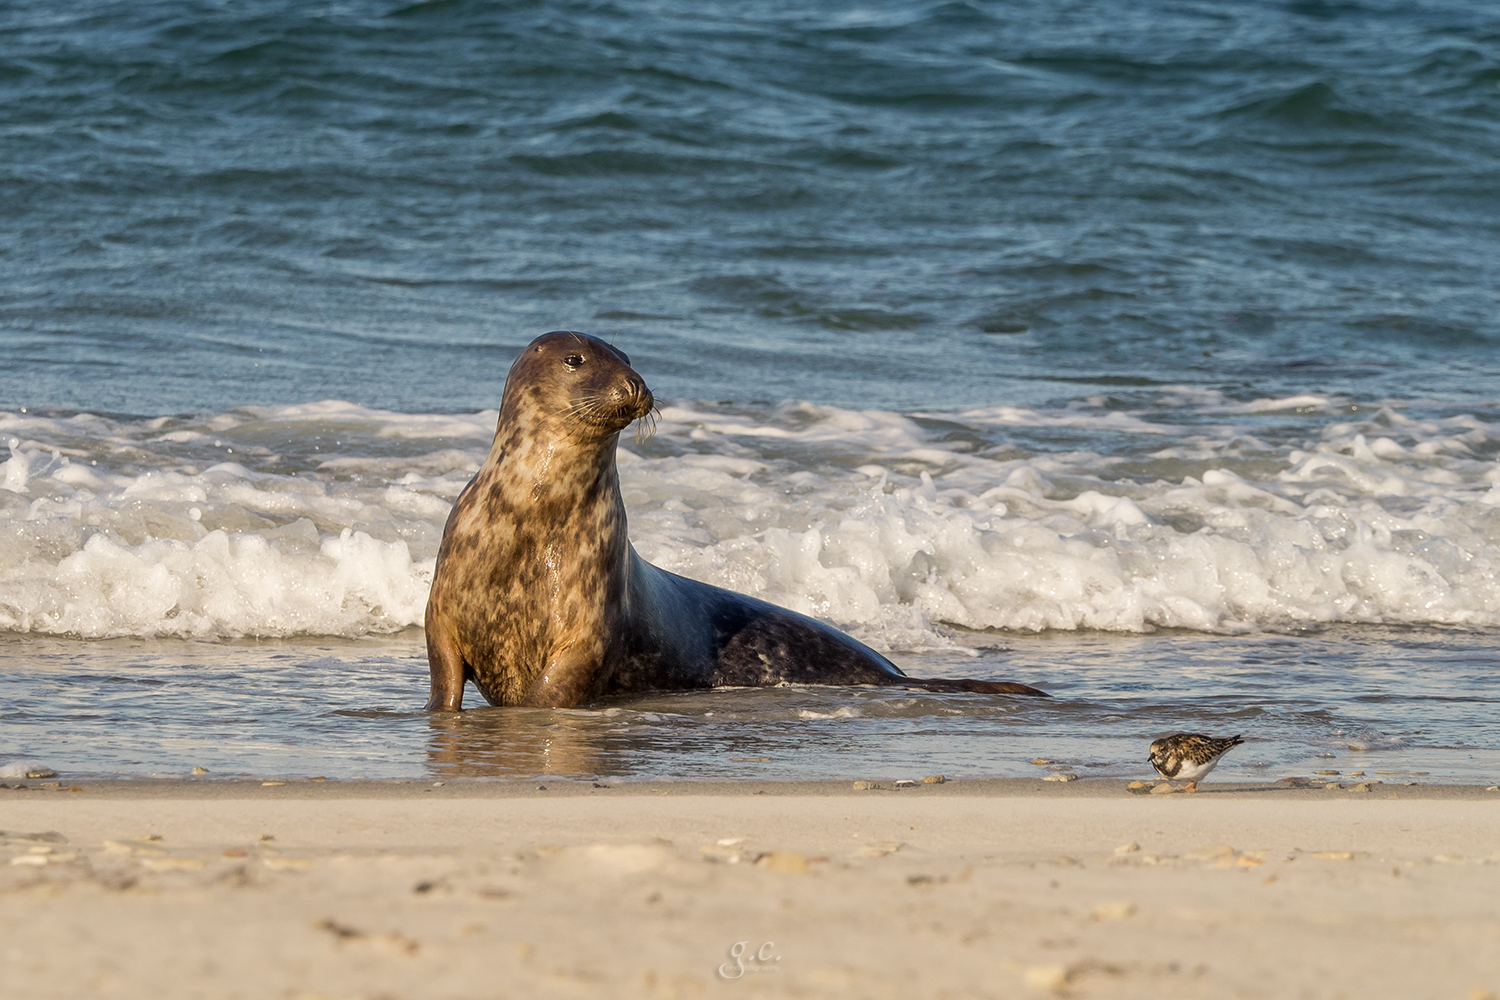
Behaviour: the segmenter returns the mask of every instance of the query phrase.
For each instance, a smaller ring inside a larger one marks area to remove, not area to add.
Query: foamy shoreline
[[[15,996],[407,998],[522,996],[689,996],[736,990],[756,995],[1184,997],[1480,997],[1499,988],[1500,794],[1469,786],[1294,790],[1210,783],[1200,795],[1133,795],[1123,782],[1018,780],[853,791],[846,783],[791,783],[393,782],[128,781],[60,783],[58,790],[0,790],[7,861],[0,869],[0,914],[8,949],[6,986]]]

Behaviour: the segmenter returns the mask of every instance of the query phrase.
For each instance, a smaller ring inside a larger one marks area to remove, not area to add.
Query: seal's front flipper
[[[534,707],[572,708],[597,696],[600,679],[600,656],[598,652],[587,647],[573,646],[556,653],[525,696],[522,704]]]
[[[924,690],[940,692],[964,692],[994,694],[1011,694],[1041,697],[1051,697],[1044,691],[1018,682],[1002,681],[988,681],[969,679],[929,679],[905,677],[896,677],[884,682],[891,686],[915,687]]]
[[[431,682],[429,699],[423,709],[427,711],[461,711],[466,675],[463,660],[451,635],[433,620],[430,614],[426,634]]]

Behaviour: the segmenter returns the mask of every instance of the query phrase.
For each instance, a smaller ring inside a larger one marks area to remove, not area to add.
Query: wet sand
[[[774,784],[513,782],[195,782],[17,782],[0,792],[0,921],[7,997],[421,998],[778,996],[1431,997],[1477,1000],[1500,992],[1500,792],[1457,786],[1288,787],[1208,784],[1200,795],[1154,794],[1116,781],[971,781],[854,791],[849,783]]]

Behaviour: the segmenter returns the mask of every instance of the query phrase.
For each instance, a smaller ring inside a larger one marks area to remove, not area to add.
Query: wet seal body
[[[624,353],[585,333],[554,332],[534,340],[512,366],[505,386],[495,439],[485,463],[458,498],[445,528],[425,619],[431,680],[428,710],[459,710],[467,680],[493,705],[574,706],[611,695],[726,686],[767,686],[782,683],[903,685],[931,690],[1043,695],[1038,689],[1010,682],[910,679],[886,658],[831,627],[786,609],[663,571],[640,558],[630,544],[615,459],[620,430],[652,412],[653,396]]]

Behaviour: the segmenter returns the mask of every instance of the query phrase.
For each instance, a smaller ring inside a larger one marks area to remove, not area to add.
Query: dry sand
[[[526,783],[120,782],[38,788],[0,790],[0,995],[8,998],[451,998],[752,996],[1273,998],[1326,997],[1479,1000],[1500,994],[1500,793],[1465,787],[1207,788],[1197,796],[1132,794],[1122,782],[976,782],[856,791],[848,784],[718,785]]]

